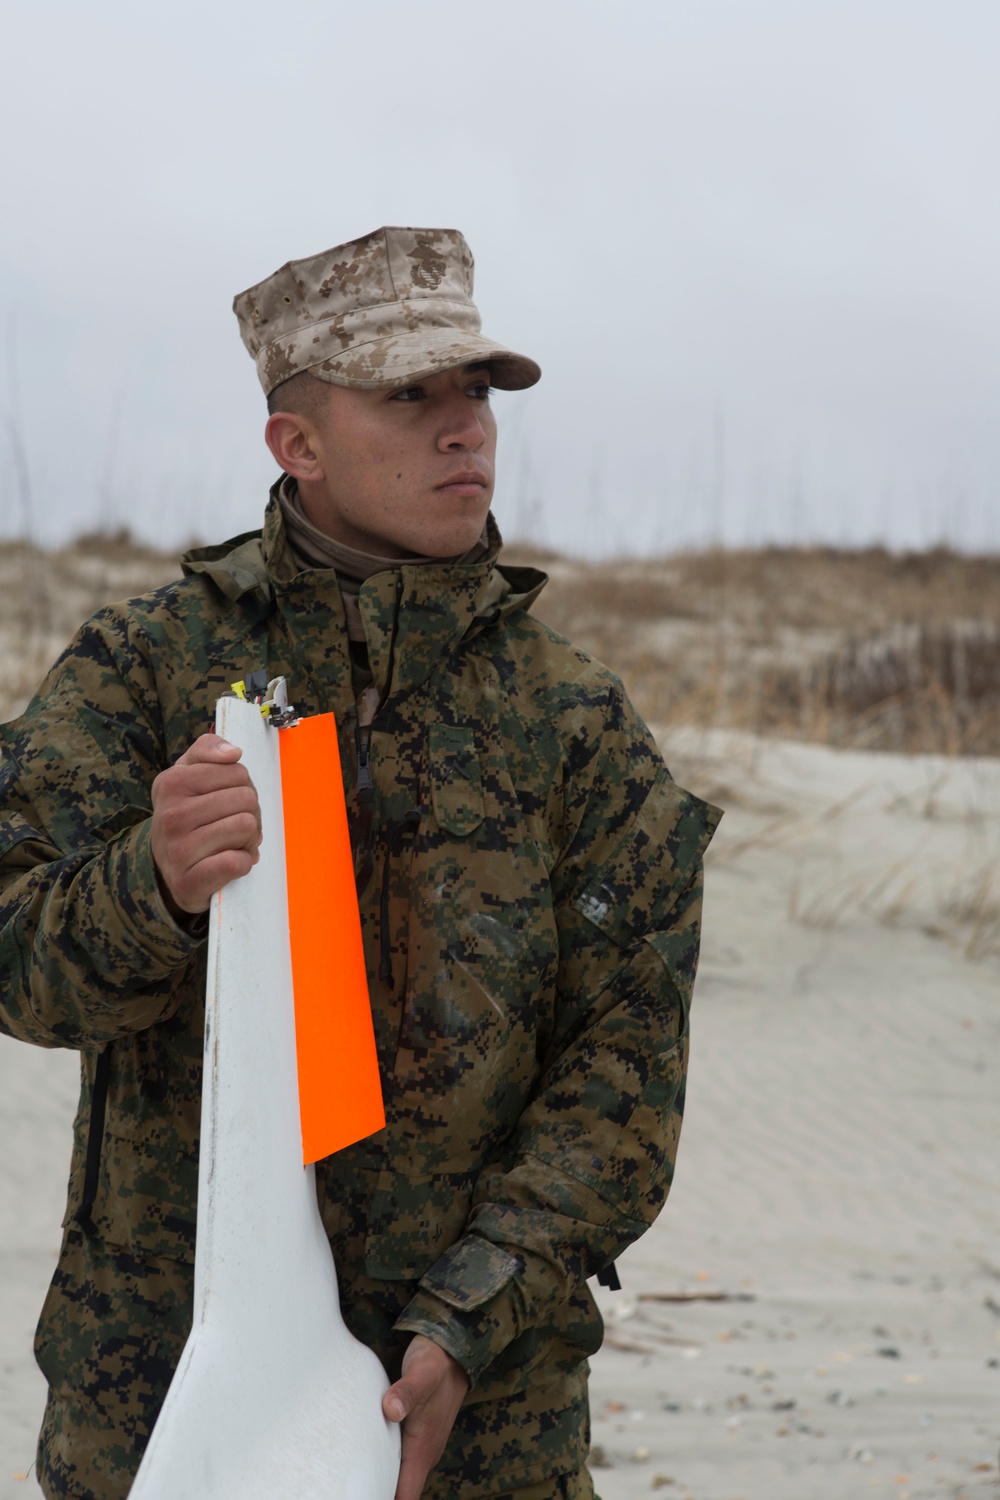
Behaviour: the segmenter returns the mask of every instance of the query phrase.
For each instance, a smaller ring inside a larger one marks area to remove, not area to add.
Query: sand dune
[[[601,1294],[610,1336],[593,1369],[594,1438],[608,1467],[596,1471],[603,1500],[661,1493],[698,1500],[848,1500],[873,1493],[922,1498],[995,1493],[1000,1377],[1000,1092],[997,1085],[999,891],[973,914],[961,905],[970,863],[995,859],[1000,846],[1000,762],[856,754],[714,734],[670,737],[667,758],[730,805],[709,868],[704,956],[696,994],[689,1103],[675,1187],[656,1228],[622,1259],[623,1292]],[[707,1293],[754,1299],[676,1303],[648,1300],[652,1294]]]

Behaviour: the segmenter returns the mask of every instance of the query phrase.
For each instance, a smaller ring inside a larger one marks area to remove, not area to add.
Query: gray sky
[[[589,554],[662,550],[707,539],[935,542],[1000,549],[1000,5],[994,0],[513,0],[487,7],[452,0],[255,3],[32,2],[5,11],[0,220],[1,410],[0,535],[20,531],[25,507],[14,448],[28,455],[33,532],[49,540],[108,523],[172,545],[195,533],[214,540],[257,525],[274,469],[262,443],[263,400],[229,306],[234,294],[285,262],[390,223],[459,226],[472,243],[485,331],[538,358],[545,374],[534,392],[495,398],[503,433],[497,509],[504,531]]]

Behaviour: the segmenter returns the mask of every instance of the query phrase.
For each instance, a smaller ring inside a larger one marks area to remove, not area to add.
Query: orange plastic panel
[[[300,1106],[304,1164],[312,1163],[383,1128],[385,1117],[370,1006],[336,729],[332,713],[306,719],[279,732]]]

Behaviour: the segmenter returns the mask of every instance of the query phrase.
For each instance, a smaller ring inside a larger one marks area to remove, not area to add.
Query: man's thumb
[[[410,1410],[411,1400],[411,1392],[403,1380],[390,1387],[383,1399],[382,1408],[385,1415],[390,1421],[399,1422],[404,1420]]]

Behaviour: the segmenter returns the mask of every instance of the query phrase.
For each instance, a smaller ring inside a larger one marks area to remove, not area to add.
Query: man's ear
[[[269,417],[265,429],[265,440],[278,466],[292,477],[301,481],[321,480],[324,476],[321,458],[315,440],[315,428],[307,418],[291,412],[276,412]]]

